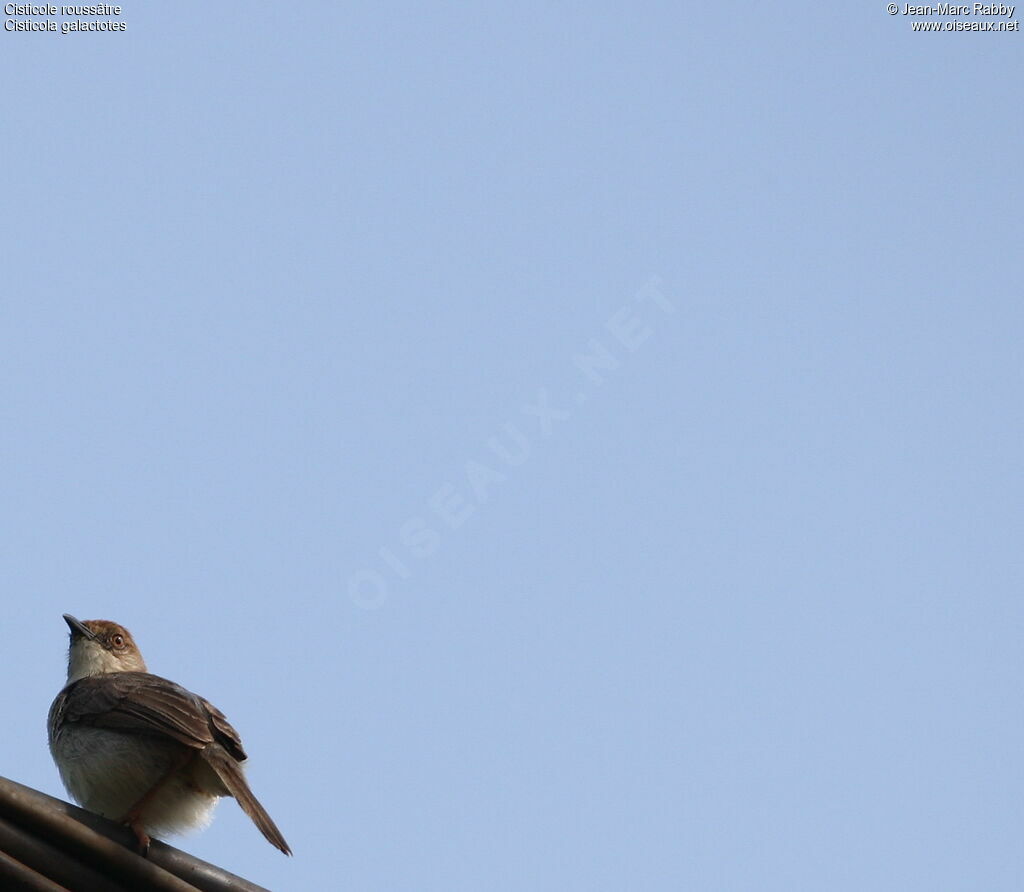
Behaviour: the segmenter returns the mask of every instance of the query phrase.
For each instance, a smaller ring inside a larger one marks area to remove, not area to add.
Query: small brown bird
[[[67,682],[52,704],[48,716],[49,746],[66,789],[84,808],[129,826],[139,840],[140,851],[147,851],[151,835],[181,833],[207,826],[219,797],[233,796],[270,843],[289,856],[289,845],[245,781],[242,763],[247,759],[237,732],[213,704],[170,681],[150,673],[128,629],[107,620],[80,621],[65,613],[64,618],[71,630]]]

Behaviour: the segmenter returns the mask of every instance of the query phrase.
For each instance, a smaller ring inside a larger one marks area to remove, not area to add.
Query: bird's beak
[[[68,614],[64,614],[63,617],[71,631],[72,637],[78,635],[90,640],[95,639],[95,634],[91,631],[80,621],[74,617]]]

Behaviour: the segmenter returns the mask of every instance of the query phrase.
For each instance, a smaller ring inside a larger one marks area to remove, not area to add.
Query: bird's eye
[[[123,635],[119,634],[115,634],[111,639],[112,645],[116,648],[122,648],[125,644],[125,640]]]

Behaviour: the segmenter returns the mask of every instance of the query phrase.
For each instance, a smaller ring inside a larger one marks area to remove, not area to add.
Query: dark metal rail
[[[264,888],[155,839],[145,858],[135,853],[136,839],[130,830],[70,804],[0,776],[0,888],[14,892],[202,892],[269,892]]]

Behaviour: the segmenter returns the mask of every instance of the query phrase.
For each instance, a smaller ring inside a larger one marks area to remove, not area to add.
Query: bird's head
[[[105,620],[93,620],[81,621],[65,613],[64,618],[70,629],[70,644],[68,660],[68,684],[88,676],[121,671],[133,671],[146,672],[147,668],[143,658],[129,631],[119,624]]]

